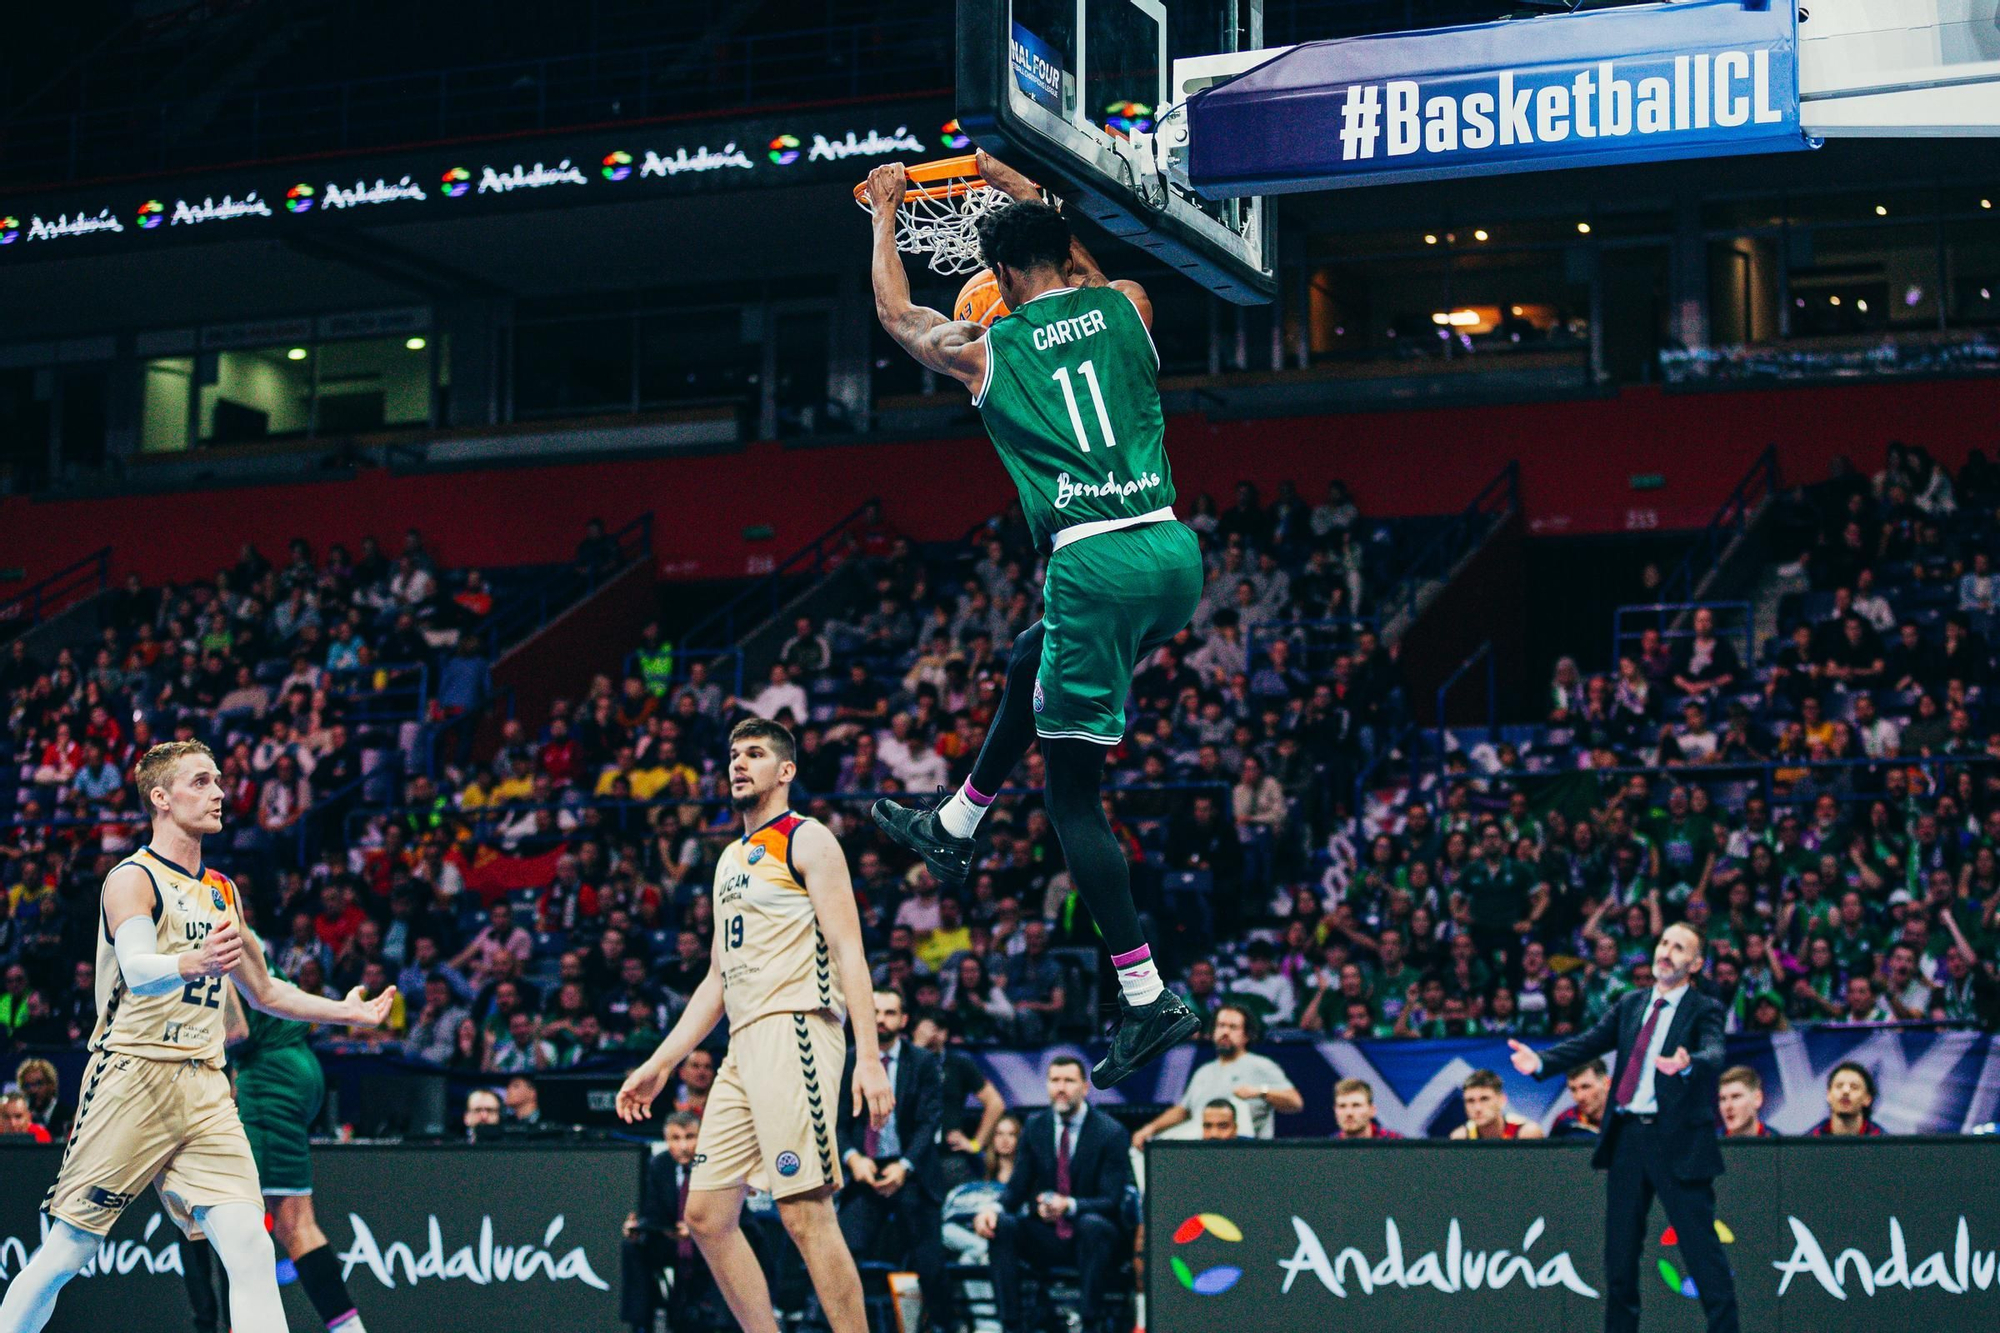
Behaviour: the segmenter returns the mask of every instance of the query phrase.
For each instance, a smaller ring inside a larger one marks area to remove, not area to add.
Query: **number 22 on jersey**
[[[1076,369],[1087,385],[1106,449],[1116,447],[1117,443],[1093,362],[1085,359]],[[1051,377],[1059,385],[1077,442],[1082,452],[1091,452],[1091,446],[1081,414],[1068,367],[1064,366],[1054,370]]]

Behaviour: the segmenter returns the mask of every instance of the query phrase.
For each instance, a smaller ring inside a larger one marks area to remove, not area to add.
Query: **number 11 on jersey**
[[[1117,441],[1111,425],[1103,394],[1091,360],[1085,360],[1076,368],[1087,384],[1106,448],[1116,447]],[[1091,447],[1072,384],[1069,367],[1058,367],[1051,376],[1060,386],[1071,424],[1081,451],[1090,453]]]

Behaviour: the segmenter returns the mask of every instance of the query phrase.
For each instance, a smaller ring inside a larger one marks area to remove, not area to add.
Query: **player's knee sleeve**
[[[0,1333],[38,1333],[51,1317],[59,1290],[98,1254],[100,1238],[60,1219],[51,1218],[49,1232],[26,1266],[6,1288],[4,1301],[0,1301]]]
[[[197,1209],[195,1219],[223,1264],[230,1283],[230,1317],[234,1333],[286,1333],[287,1327],[275,1277],[275,1251],[263,1224],[263,1209],[247,1203],[225,1203]]]
[[[275,1281],[275,1253],[259,1210],[247,1203],[227,1203],[203,1207],[197,1214],[197,1222],[234,1283],[254,1271],[266,1273]]]
[[[102,1242],[100,1237],[60,1219],[51,1218],[49,1231],[35,1257],[35,1262],[41,1263],[45,1258],[51,1266],[68,1276],[79,1271],[97,1256]]]

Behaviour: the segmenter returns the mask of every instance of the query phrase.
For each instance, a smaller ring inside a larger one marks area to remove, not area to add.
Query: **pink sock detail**
[[[995,799],[994,795],[983,794],[973,787],[968,779],[962,786],[962,792],[968,801],[979,806],[990,806]]]
[[[355,1319],[358,1315],[358,1309],[351,1309],[328,1322],[328,1330],[336,1330],[347,1323]]]
[[[1150,945],[1142,944],[1138,949],[1122,954],[1114,954],[1111,959],[1115,967],[1122,968],[1150,959]]]

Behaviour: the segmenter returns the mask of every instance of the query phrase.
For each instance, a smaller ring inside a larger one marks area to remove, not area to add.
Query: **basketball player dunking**
[[[0,1301],[0,1333],[36,1333],[49,1321],[59,1289],[91,1260],[125,1206],[150,1182],[183,1233],[207,1235],[230,1279],[230,1323],[240,1333],[286,1330],[257,1170],[223,1069],[225,977],[264,1013],[307,1022],[378,1026],[394,1004],[394,987],[370,1002],[357,987],[342,1002],[311,995],[271,976],[260,950],[245,947],[234,883],[202,863],[202,839],[220,830],[223,791],[212,752],[199,742],[172,742],[151,747],[136,766],[137,787],[153,818],[149,844],[113,868],[104,881],[97,963],[98,1017],[82,1094],[56,1181],[42,1204],[50,1225],[42,1244]]]
[[[1046,805],[1078,893],[1087,904],[1119,976],[1121,1012],[1107,1052],[1092,1071],[1096,1087],[1110,1087],[1199,1029],[1199,1019],[1161,982],[1133,902],[1127,864],[1102,807],[1104,756],[1124,738],[1126,697],[1137,662],[1189,624],[1203,588],[1203,561],[1195,533],[1175,518],[1148,298],[1139,283],[1108,280],[1059,212],[1024,177],[982,152],[976,160],[981,178],[1013,199],[977,221],[980,253],[1010,313],[987,328],[914,305],[894,229],[908,183],[901,163],[877,167],[866,182],[874,226],[872,276],[879,319],[890,336],[919,362],[968,386],[1036,537],[1049,548],[1042,619],[1013,642],[1003,695],[971,772],[957,793],[931,810],[880,800],[871,815],[894,841],[920,855],[948,890],[962,883],[969,873],[978,823],[1034,739],[1046,763]]]
[[[730,733],[729,772],[732,803],[744,816],[744,835],[724,849],[713,881],[715,936],[710,969],[673,1029],[651,1057],[629,1075],[617,1096],[617,1111],[627,1123],[646,1118],[674,1070],[727,1013],[729,1045],[703,1114],[684,1217],[734,1317],[747,1333],[778,1333],[768,1286],[740,1224],[745,1185],[768,1187],[804,1260],[833,1333],[867,1333],[859,1273],[839,1229],[833,1199],[844,1181],[836,1155],[831,1098],[837,1096],[846,1054],[843,1017],[852,1017],[856,1048],[854,1111],[882,1127],[895,1103],[877,1044],[871,981],[846,860],[828,828],[789,809],[789,789],[796,772],[792,734],[780,724],[751,718]]]

